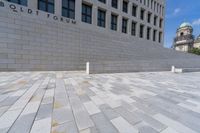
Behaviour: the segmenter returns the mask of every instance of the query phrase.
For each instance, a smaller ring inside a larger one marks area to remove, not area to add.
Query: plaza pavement
[[[200,73],[192,73],[176,74],[168,72],[124,73],[126,74],[109,74],[87,75],[82,72],[4,72],[0,74],[0,133],[51,133],[120,133],[200,133]]]

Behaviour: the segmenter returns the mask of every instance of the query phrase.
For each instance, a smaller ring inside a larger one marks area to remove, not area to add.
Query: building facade
[[[200,48],[200,35],[196,40],[193,34],[193,28],[189,23],[185,22],[184,23],[183,22],[177,30],[176,35],[176,36],[174,40],[173,48],[178,51],[187,52],[188,52],[193,48]]]
[[[146,50],[152,50],[157,47],[162,48],[163,44],[165,0],[80,0],[7,0],[9,1],[1,0],[0,3],[0,46],[1,47],[0,66],[0,71],[9,71],[40,70],[84,70],[86,62],[118,61],[139,60],[144,59],[144,57],[153,58],[157,52],[146,52]]]

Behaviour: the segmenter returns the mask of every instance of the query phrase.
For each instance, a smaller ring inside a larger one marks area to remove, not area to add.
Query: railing
[[[174,38],[174,42],[186,40],[194,40],[194,36],[192,35],[185,35],[181,36]]]

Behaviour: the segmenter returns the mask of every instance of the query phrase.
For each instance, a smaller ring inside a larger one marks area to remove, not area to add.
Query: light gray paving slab
[[[97,113],[99,114],[92,115],[91,117],[96,127],[99,132],[100,133],[117,133],[118,131],[116,129],[111,123],[102,113]]]
[[[138,131],[129,123],[124,119],[121,117],[117,117],[119,118],[112,119],[111,121],[113,125],[117,128],[120,133],[138,133]]]

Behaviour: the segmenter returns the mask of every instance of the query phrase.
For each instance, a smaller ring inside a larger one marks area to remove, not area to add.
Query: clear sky
[[[165,47],[171,47],[171,46],[173,42],[173,38],[175,37],[176,30],[180,25],[181,23],[185,21],[190,23],[193,26],[195,38],[196,37],[200,34],[200,0],[166,0],[167,4],[166,7],[166,11],[165,30]]]

